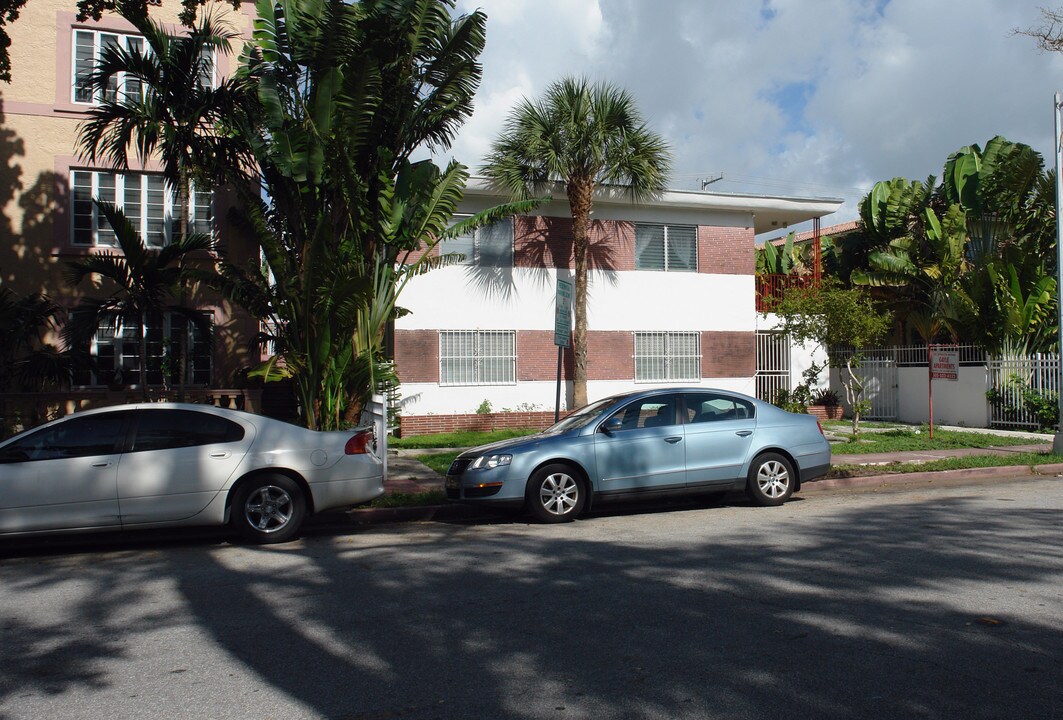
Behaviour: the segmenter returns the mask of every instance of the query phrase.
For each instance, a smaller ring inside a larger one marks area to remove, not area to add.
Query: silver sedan
[[[676,388],[633,392],[605,398],[583,408],[539,434],[470,449],[458,456],[447,472],[446,489],[449,499],[525,509],[544,522],[571,521],[591,503],[615,498],[710,491],[744,490],[756,505],[782,505],[805,482],[829,471],[831,451],[817,420],[809,415],[793,414],[756,399],[733,392],[703,388]]]
[[[141,528],[176,525],[232,525],[244,538],[257,543],[282,542],[292,537],[310,513],[367,502],[383,493],[383,463],[374,453],[372,431],[318,432],[248,413],[190,404],[142,404],[83,411],[22,433],[0,443],[0,534]]]

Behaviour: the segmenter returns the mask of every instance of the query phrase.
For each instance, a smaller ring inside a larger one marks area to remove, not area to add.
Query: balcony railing
[[[818,287],[818,279],[812,274],[804,275],[788,274],[765,274],[755,276],[756,312],[770,312],[778,300],[782,298],[787,291],[793,289]]]

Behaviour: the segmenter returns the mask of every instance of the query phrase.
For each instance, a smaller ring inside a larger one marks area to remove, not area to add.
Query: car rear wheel
[[[747,479],[747,493],[754,503],[761,506],[780,506],[792,495],[795,485],[795,475],[792,465],[784,456],[776,453],[766,453],[756,457],[751,465]]]
[[[284,542],[292,538],[299,529],[306,514],[306,501],[302,490],[296,482],[284,475],[271,475],[256,478],[242,485],[236,492],[231,511],[231,522],[236,531],[245,539],[254,543],[263,544]]]
[[[534,517],[542,522],[553,523],[571,521],[582,511],[586,500],[585,489],[570,467],[563,465],[548,465],[535,472],[529,480],[527,497],[529,510]]]

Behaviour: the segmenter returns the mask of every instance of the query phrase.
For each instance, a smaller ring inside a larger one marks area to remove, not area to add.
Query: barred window
[[[210,338],[184,316],[168,312],[145,313],[142,324],[119,323],[115,324],[103,322],[85,350],[91,365],[75,373],[74,384],[89,386],[110,385],[118,374],[126,384],[139,384],[142,347],[146,350],[146,379],[148,385],[179,385],[180,350],[182,338],[186,341],[185,383],[189,385],[208,386],[212,380],[212,358]],[[204,313],[210,322],[210,313]]]
[[[440,385],[487,385],[514,384],[516,380],[516,363],[515,330],[460,330],[456,331],[439,331]]]
[[[690,381],[701,381],[701,371],[700,334],[696,332],[636,332],[634,336],[635,348],[635,382]]]
[[[692,226],[636,223],[635,228],[635,269],[681,272],[697,272],[697,226]]]
[[[117,172],[94,170],[71,170],[71,195],[73,224],[72,241],[77,246],[115,246],[116,242],[114,231],[93,200],[97,199],[114,205],[121,210],[137,229],[147,246],[159,248],[169,244],[176,233],[177,213],[175,198],[168,189],[162,175],[154,173]],[[188,211],[189,231],[210,234],[213,229],[213,192],[197,190],[193,185],[190,194]]]
[[[477,229],[465,235],[442,241],[439,246],[440,255],[453,254],[460,254],[465,257],[461,264],[491,267],[513,267],[513,225],[511,219],[505,219]],[[455,219],[463,219],[468,216],[460,216]]]

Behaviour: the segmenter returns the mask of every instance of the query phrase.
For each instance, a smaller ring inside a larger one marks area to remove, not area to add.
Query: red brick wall
[[[590,331],[588,335],[587,372],[588,380],[601,380],[632,379],[634,375],[634,343],[632,333],[627,331]]]
[[[439,338],[437,330],[395,330],[395,363],[400,382],[439,382]]]
[[[747,377],[755,375],[756,367],[756,345],[755,332],[728,331],[702,332],[701,337],[702,365],[702,377],[726,378],[731,377]]]
[[[517,331],[517,381],[531,381],[554,380],[557,374],[557,347],[553,343],[553,331]],[[562,379],[571,380],[573,372],[573,356],[570,348],[564,351],[562,366]]]
[[[701,335],[702,377],[748,377],[755,374],[755,333],[738,331],[703,331]],[[631,380],[634,376],[633,337],[630,331],[589,331],[588,336],[588,380]],[[396,330],[395,357],[399,377],[402,382],[439,382],[438,330]],[[556,379],[557,350],[551,331],[517,331],[517,381],[547,381]],[[573,371],[571,349],[566,349],[563,361],[562,378],[570,381]]]
[[[754,232],[752,228],[716,227],[698,226],[698,265],[700,273],[735,274],[753,275],[755,270]]]
[[[466,430],[473,431],[487,431],[499,429],[522,428],[540,430],[554,424],[554,411],[530,412],[475,414],[463,414],[404,416],[400,417],[400,436],[404,437]]]
[[[519,267],[573,269],[572,248],[572,222],[570,218],[531,216],[519,216],[514,219],[514,266]],[[592,220],[588,240],[588,265],[590,269],[622,270],[634,270],[634,225],[626,222]]]

